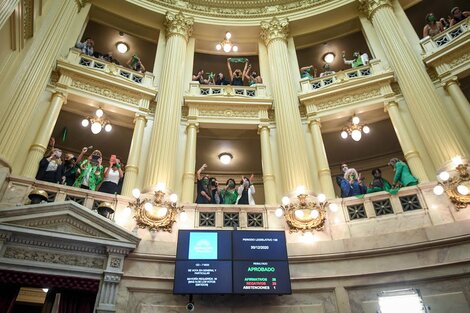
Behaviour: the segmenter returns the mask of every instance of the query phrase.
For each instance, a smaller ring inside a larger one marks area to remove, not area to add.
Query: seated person
[[[236,204],[236,203],[238,196],[238,192],[236,188],[236,184],[234,179],[230,178],[229,178],[226,183],[226,187],[225,188],[221,190],[221,195],[223,200],[223,204]]]
[[[78,169],[78,178],[75,180],[74,187],[79,187],[83,189],[87,189],[95,191],[97,187],[101,182],[103,178],[103,166],[101,165],[102,161],[102,153],[98,150],[94,150],[91,155],[87,159],[80,162]]]
[[[44,181],[52,183],[60,183],[62,176],[63,168],[61,160],[62,152],[60,149],[53,148],[49,156],[42,159],[39,164],[39,168],[36,177],[37,181],[38,180]]]
[[[443,31],[444,31],[443,25],[438,21],[437,20],[433,13],[428,13],[425,20],[426,24],[423,29],[423,38],[429,36],[433,37]]]
[[[378,168],[376,168],[372,170],[373,180],[370,184],[370,186],[367,190],[367,193],[372,193],[381,191],[385,191],[389,192],[391,189],[391,184],[381,176],[382,174],[381,170]]]
[[[212,199],[211,197],[211,193],[209,189],[209,176],[207,175],[201,176],[203,170],[208,167],[204,163],[199,170],[197,172],[197,194],[196,203],[199,204],[210,204]]]
[[[225,77],[223,73],[218,73],[216,77],[215,84],[216,85],[229,85],[230,83]]]
[[[251,71],[251,64],[250,64],[247,69],[245,78],[248,80],[248,84],[251,88],[254,85],[258,84],[262,84],[262,79],[260,75],[258,75],[256,71]]]
[[[244,79],[245,79],[248,66],[248,59],[246,59],[243,72],[239,69],[237,69],[234,71],[232,71],[231,64],[231,58],[227,58],[227,64],[232,86],[243,86],[244,84]]]
[[[141,61],[141,59],[136,55],[138,54],[134,54],[128,61],[127,64],[129,68],[140,73],[144,73],[146,71],[144,66]]]
[[[462,12],[459,7],[453,7],[451,11],[451,15],[450,26],[452,26],[462,21],[468,17],[469,15],[470,17],[470,11],[464,11]]]
[[[417,185],[418,183],[418,179],[412,175],[410,170],[407,164],[397,158],[392,158],[389,162],[388,164],[393,167],[395,173],[392,185],[392,188],[402,187]]]
[[[324,77],[330,75],[334,75],[335,73],[336,72],[331,70],[331,67],[327,62],[323,67],[324,70],[325,71],[320,74],[320,77]]]
[[[82,53],[91,56],[93,56],[94,50],[94,42],[90,37],[86,38],[84,42],[77,42],[75,46],[76,48],[80,49]]]
[[[353,59],[351,60],[347,60],[346,57],[345,51],[343,51],[342,54],[343,60],[345,64],[347,64],[351,65],[352,68],[363,66],[368,64],[369,62],[369,58],[367,53],[362,53],[358,51],[355,51],[353,54]]]
[[[341,181],[341,185],[342,195],[346,195],[344,196],[347,197],[362,195],[367,193],[367,188],[360,174],[358,175],[357,171],[353,168],[349,168],[344,175],[344,180]]]
[[[317,76],[317,72],[316,68],[312,65],[308,66],[305,66],[300,68],[300,71],[301,79],[306,78],[307,78],[310,80],[316,77]],[[313,74],[312,76],[312,72],[313,70]]]

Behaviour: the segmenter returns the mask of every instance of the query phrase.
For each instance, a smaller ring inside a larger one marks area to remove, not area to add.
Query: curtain
[[[19,292],[20,288],[19,286],[9,285],[0,285],[0,312],[4,313],[8,313],[13,312],[14,305]]]
[[[96,299],[96,293],[92,292],[85,292],[77,291],[65,290],[60,292],[61,295],[60,300],[59,309],[58,313],[93,313],[94,308]]]

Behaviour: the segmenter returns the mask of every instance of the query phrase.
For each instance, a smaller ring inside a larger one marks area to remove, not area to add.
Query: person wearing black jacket
[[[63,166],[61,161],[62,151],[59,149],[53,149],[49,157],[45,157],[40,161],[39,166],[38,172],[35,179],[48,182],[55,183],[60,183],[62,179],[63,173]]]

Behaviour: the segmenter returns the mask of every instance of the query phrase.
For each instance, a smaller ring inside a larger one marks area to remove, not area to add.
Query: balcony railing
[[[110,74],[121,78],[127,81],[138,84],[142,86],[148,87],[152,87],[153,83],[153,74],[149,72],[143,74],[130,69],[107,61],[83,54],[79,50],[72,48],[67,58],[70,63],[82,66],[94,70]]]
[[[266,86],[262,84],[257,84],[253,87],[243,86],[219,85],[200,85],[200,83],[196,81],[192,81],[190,84],[189,96],[236,96],[252,98],[262,98],[266,97]]]
[[[451,43],[455,41],[460,37],[461,37],[465,34],[470,32],[470,27],[469,25],[470,21],[470,17],[459,23],[449,28],[443,32],[436,35],[432,37],[428,36],[424,38],[420,41],[421,45],[427,54],[430,54],[437,51],[442,48],[447,46]]]

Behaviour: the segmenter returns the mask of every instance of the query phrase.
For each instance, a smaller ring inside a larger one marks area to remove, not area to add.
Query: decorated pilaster
[[[187,132],[186,147],[184,165],[183,179],[182,200],[183,203],[192,203],[194,200],[194,187],[195,173],[196,151],[197,136],[199,124],[195,122],[189,122],[186,131]]]
[[[132,192],[132,189],[136,187],[137,183],[137,178],[139,171],[140,166],[139,165],[140,153],[142,145],[146,123],[147,121],[145,116],[140,114],[136,114],[134,121],[134,128],[129,155],[127,163],[125,170],[126,174],[124,180],[121,194],[126,196],[130,196]]]
[[[406,126],[399,112],[398,103],[394,101],[391,101],[385,104],[385,108],[388,112],[393,125],[404,155],[407,162],[413,174],[413,175],[417,177],[420,183],[430,181],[427,175],[420,156],[414,144]]]
[[[193,19],[185,17],[181,12],[176,14],[168,12],[166,16],[165,27],[166,25],[166,47],[155,114],[155,119],[148,157],[147,172],[144,181],[144,186],[149,187],[159,183],[164,183],[167,188],[174,188],[175,184],[175,178],[178,142],[179,138],[179,128],[181,116],[181,107],[183,103],[183,97],[184,67],[186,52],[187,41],[192,31]]]
[[[56,92],[52,95],[49,108],[39,129],[34,142],[30,148],[22,171],[22,175],[28,177],[35,177],[39,167],[39,163],[44,156],[51,136],[63,104],[66,103],[67,98],[65,94],[61,92]]]
[[[9,18],[17,6],[19,2],[19,0],[2,0],[4,1],[0,1],[0,29],[2,28],[5,23]]]
[[[467,126],[467,131],[470,131],[470,104],[465,95],[462,91],[459,85],[458,78],[454,76],[444,81],[444,87],[452,99],[465,122]]]
[[[335,198],[335,193],[330,170],[325,149],[323,140],[321,132],[321,124],[319,118],[309,118],[309,126],[312,138],[314,149],[314,153],[318,167],[318,175],[320,180],[321,188],[320,192],[324,193],[329,199]]]
[[[271,151],[270,137],[270,133],[269,124],[263,123],[258,126],[258,134],[260,135],[261,149],[262,164],[263,174],[263,179],[265,198],[265,204],[274,204],[278,203],[276,195],[276,190],[274,172]]]
[[[468,148],[461,142],[453,129],[448,115],[422,62],[407,39],[402,28],[395,15],[390,0],[358,0],[360,10],[370,19],[388,55],[390,64],[395,72],[404,97],[409,105],[409,109],[434,163],[439,166],[444,164],[456,155],[468,155]]]
[[[270,22],[261,22],[261,37],[267,46],[271,79],[271,89],[274,100],[275,112],[275,120],[277,128],[277,136],[279,148],[279,156],[284,184],[284,192],[291,192],[295,190],[297,186],[302,185],[308,190],[313,190],[313,186],[308,161],[304,135],[301,123],[297,93],[294,84],[295,82],[290,79],[285,79],[292,77],[289,61],[289,56],[287,44],[288,30],[288,20],[273,18]]]

